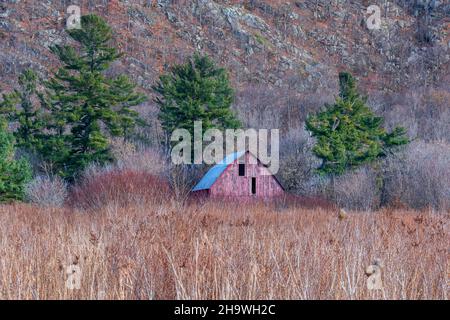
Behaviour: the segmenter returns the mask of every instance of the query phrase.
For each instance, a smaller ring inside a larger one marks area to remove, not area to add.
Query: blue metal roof
[[[217,179],[225,170],[228,166],[243,155],[244,155],[245,151],[239,151],[241,152],[236,152],[226,156],[223,160],[211,168],[209,170],[192,190],[193,191],[206,190],[210,189]]]

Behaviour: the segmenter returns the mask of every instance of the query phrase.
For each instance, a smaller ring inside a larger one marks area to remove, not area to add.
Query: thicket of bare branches
[[[85,210],[95,210],[110,205],[117,206],[121,206],[140,203],[145,204],[155,201],[163,201],[161,196],[165,196],[167,202],[170,202],[173,194],[165,177],[166,166],[166,162],[160,150],[135,143],[122,139],[115,139],[111,141],[111,147],[115,160],[113,163],[102,167],[94,163],[87,167],[82,174],[69,189],[69,193],[66,204],[70,206]]]
[[[369,166],[365,166],[354,171],[349,172],[335,179],[334,187],[329,186],[325,191],[325,196],[331,200],[334,200],[341,208],[356,209],[367,211],[377,209],[381,206],[380,199],[380,183],[378,179],[382,179],[378,172]]]
[[[162,175],[166,168],[166,162],[163,153],[160,149],[153,147],[149,147],[140,143],[135,143],[125,140],[122,138],[117,138],[111,141],[111,147],[115,162],[109,169],[130,170],[157,175]]]
[[[399,201],[403,204],[415,208],[423,208],[429,206],[435,208],[450,209],[450,144],[444,142],[426,143],[422,141],[418,141],[412,143],[405,151],[394,157],[390,157],[385,163],[383,178],[384,176],[383,202],[388,203],[392,203]]]
[[[63,205],[67,197],[68,193],[68,187],[66,182],[61,178],[57,176],[42,175],[35,177],[32,181],[27,184],[25,191],[25,197],[28,202],[41,206],[58,207]]]
[[[138,205],[147,205],[156,201],[162,202],[170,202],[172,197],[172,193],[166,180],[159,176],[148,172],[129,169],[109,168],[100,168],[95,166],[91,166],[77,183],[71,187],[67,204],[72,207],[85,210],[98,210],[107,206],[116,206],[120,207],[134,204]]]

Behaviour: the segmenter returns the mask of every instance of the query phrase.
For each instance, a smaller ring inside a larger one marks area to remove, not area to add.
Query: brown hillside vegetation
[[[211,203],[181,207],[177,205],[150,203],[142,206],[118,207],[110,206],[92,211],[41,208],[20,204],[0,207],[0,299],[301,299],[447,299],[448,245],[448,214],[438,214],[430,211],[384,210],[370,214],[351,212],[342,220],[333,209],[276,208],[266,205],[250,205],[233,208]],[[381,260],[383,290],[369,291],[366,286],[367,277],[363,271],[376,259]],[[67,267],[76,265],[81,273],[80,289],[66,289]]]
[[[55,44],[70,44],[65,27],[68,5],[79,5],[82,14],[95,13],[105,18],[114,31],[113,45],[125,55],[113,64],[109,72],[114,75],[127,74],[150,99],[136,109],[154,126],[146,132],[156,138],[162,136],[155,118],[157,108],[151,99],[155,93],[151,89],[161,73],[167,72],[174,64],[183,62],[195,52],[207,53],[217,63],[228,70],[236,93],[234,107],[245,126],[257,128],[280,128],[283,134],[300,130],[307,114],[334,100],[337,89],[336,77],[339,71],[349,71],[357,77],[362,92],[370,97],[370,106],[386,119],[388,127],[401,123],[408,130],[411,137],[417,137],[429,142],[435,140],[448,141],[449,110],[446,101],[432,97],[449,95],[450,45],[450,24],[447,18],[450,5],[444,1],[433,1],[425,13],[424,1],[397,0],[393,1],[366,1],[354,0],[340,1],[318,0],[293,1],[255,0],[167,0],[89,1],[85,0],[61,1],[21,1],[5,0],[0,7],[0,89],[8,92],[16,88],[18,75],[27,68],[35,70],[42,79],[47,79],[60,63],[48,48]],[[382,13],[382,29],[369,31],[365,23],[368,5],[378,5]]]

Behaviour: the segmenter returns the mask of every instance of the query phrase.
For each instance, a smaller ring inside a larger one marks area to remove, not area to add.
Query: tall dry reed
[[[269,205],[255,204],[242,206],[211,203],[184,207],[156,202],[141,206],[109,206],[94,211],[42,208],[25,205],[0,206],[0,299],[380,299],[447,299],[448,250],[449,246],[448,227],[449,215],[424,212],[386,210],[372,213],[349,212],[342,220],[333,209],[275,208]],[[383,290],[367,290],[365,270],[376,258],[382,262]],[[79,289],[67,286],[67,278],[80,275]],[[76,275],[66,274],[75,266]]]

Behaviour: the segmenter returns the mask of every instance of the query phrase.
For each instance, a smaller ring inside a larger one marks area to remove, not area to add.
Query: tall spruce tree
[[[333,105],[326,105],[324,111],[308,116],[305,127],[318,139],[313,149],[314,154],[323,161],[318,171],[323,174],[340,175],[348,169],[355,168],[363,164],[371,162],[391,152],[394,147],[408,143],[405,128],[397,127],[389,133],[382,127],[383,118],[376,116],[366,104],[367,99],[360,96],[357,90],[355,79],[348,73],[340,73],[339,77],[340,87],[340,94]]]
[[[240,123],[235,116],[231,108],[234,97],[234,92],[230,84],[227,71],[223,68],[217,67],[213,61],[208,57],[196,54],[185,63],[173,66],[167,74],[161,75],[159,81],[153,88],[158,95],[155,101],[160,106],[159,119],[166,136],[166,143],[171,133],[176,129],[180,128],[187,129],[193,136],[194,125],[194,121],[202,121],[203,132],[211,128],[225,129],[228,128],[238,128]]]
[[[31,178],[31,169],[29,163],[23,158],[16,160],[14,158],[15,152],[13,135],[7,131],[7,125],[5,120],[0,117],[0,202],[9,202],[15,200],[22,200],[24,196],[25,185]]]
[[[110,77],[105,75],[112,62],[120,58],[121,54],[109,44],[112,37],[112,30],[104,20],[93,14],[81,17],[81,29],[72,29],[67,31],[71,38],[76,41],[77,46],[57,45],[51,48],[52,52],[61,60],[62,66],[51,80],[46,83],[47,91],[45,106],[51,116],[47,121],[47,127],[53,134],[47,139],[45,155],[50,161],[57,165],[59,172],[67,178],[73,178],[89,163],[94,162],[102,164],[112,160],[108,139],[108,135],[115,136],[124,136],[132,132],[139,119],[138,113],[130,108],[145,101],[145,96],[136,92],[135,86],[126,76]]]

